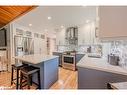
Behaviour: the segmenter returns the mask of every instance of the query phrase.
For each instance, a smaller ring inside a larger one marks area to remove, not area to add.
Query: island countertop
[[[115,83],[110,83],[111,87],[114,89],[127,89],[127,82],[119,82]]]
[[[46,61],[53,59],[58,57],[59,56],[50,55],[36,54],[32,54],[30,55],[16,56],[13,58],[20,60],[34,64],[36,64]]]
[[[78,67],[82,67],[85,68],[98,70],[108,72],[119,74],[123,75],[127,75],[127,69],[123,68],[119,66],[114,66],[110,64],[103,58],[96,58],[88,57],[87,53],[77,64]]]

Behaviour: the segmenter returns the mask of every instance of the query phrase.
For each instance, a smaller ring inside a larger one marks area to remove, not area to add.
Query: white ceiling
[[[61,28],[60,26],[62,25],[66,27],[71,26],[78,26],[82,24],[86,23],[86,20],[95,21],[96,17],[96,7],[92,7],[78,6],[40,6],[36,8],[30,12],[20,18],[15,21],[15,22],[24,26],[29,27],[33,29],[36,30],[44,32],[45,28],[46,29],[50,32],[54,32],[54,30],[57,30]],[[48,20],[47,17],[50,16],[53,18],[50,20]],[[32,24],[32,26],[30,27],[29,24]]]

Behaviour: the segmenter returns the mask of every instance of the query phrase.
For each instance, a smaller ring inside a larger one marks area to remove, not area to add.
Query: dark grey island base
[[[41,82],[41,89],[49,89],[58,79],[58,61],[59,63],[58,58],[55,58],[41,63],[39,64],[33,65],[40,68],[40,72]],[[38,83],[37,80],[37,75],[36,73],[33,77],[33,81],[36,83]]]
[[[125,75],[118,74],[107,72],[97,70],[93,69],[84,68],[80,67],[78,67],[78,89],[107,89],[108,87],[108,83],[124,82],[126,81],[127,83],[127,76]]]

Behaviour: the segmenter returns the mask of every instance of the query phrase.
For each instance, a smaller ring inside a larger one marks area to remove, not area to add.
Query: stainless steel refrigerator
[[[15,36],[14,39],[15,55],[16,56],[27,55],[35,53],[34,52],[34,43],[33,39],[29,37]]]

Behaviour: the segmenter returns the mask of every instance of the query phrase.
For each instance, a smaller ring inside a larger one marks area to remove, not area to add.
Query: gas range
[[[62,67],[66,69],[75,70],[76,70],[76,52],[72,52],[68,51],[70,52],[64,52],[62,56]]]

